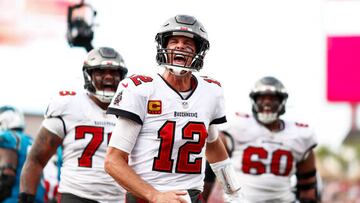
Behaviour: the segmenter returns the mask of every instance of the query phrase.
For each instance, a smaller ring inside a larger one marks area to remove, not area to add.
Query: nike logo
[[[128,87],[128,83],[124,84],[125,83],[121,83],[123,87],[127,88]]]

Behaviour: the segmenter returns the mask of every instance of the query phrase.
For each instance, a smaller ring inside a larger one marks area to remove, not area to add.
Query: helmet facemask
[[[170,18],[161,28],[155,39],[157,44],[157,54],[156,59],[158,64],[168,69],[173,73],[180,76],[185,74],[190,71],[193,72],[198,72],[202,68],[205,55],[209,48],[209,43],[207,39],[207,34],[201,23],[191,16],[182,15],[178,15],[173,18]],[[194,52],[181,50],[169,49],[168,46],[169,38],[173,36],[181,36],[193,39],[196,48],[195,48]],[[179,55],[179,57],[183,57],[187,63],[182,64],[174,63],[174,61],[169,59],[175,55],[173,54]]]
[[[127,73],[127,69],[125,66],[124,61],[120,55],[120,54],[111,48],[102,47],[104,48],[95,49],[88,53],[88,59],[84,62],[83,71],[84,79],[85,83],[84,87],[91,94],[103,103],[110,103],[114,94],[115,96],[117,86],[120,81],[125,78]],[[103,73],[108,70],[113,72],[120,73],[118,74],[111,73],[113,81],[108,80],[104,80],[107,73]]]
[[[265,124],[269,124],[275,122],[281,115],[285,113],[285,107],[288,96],[286,89],[280,81],[273,77],[265,77],[256,82],[255,86],[250,93],[250,97],[252,102],[252,110],[256,119],[261,123]]]
[[[105,68],[100,68],[92,70],[85,72],[87,78],[89,78],[91,82],[91,87],[88,88],[88,91],[93,95],[100,101],[103,103],[110,103],[112,99],[116,92],[116,89],[124,74],[122,71],[115,70],[114,73],[111,73],[112,77],[112,79],[105,78],[107,73],[103,73],[105,72],[107,68],[103,67]],[[108,69],[110,70],[114,70],[115,69]]]
[[[268,94],[264,93],[261,95],[256,95],[253,100],[252,98],[253,106],[253,111],[255,114],[256,119],[260,122],[264,124],[269,124],[275,122],[284,111],[285,107],[286,99],[283,98],[279,95],[275,95],[271,93]],[[268,97],[267,99],[263,99],[264,97]]]

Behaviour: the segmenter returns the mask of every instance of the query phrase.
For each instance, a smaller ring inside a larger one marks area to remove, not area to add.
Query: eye
[[[176,40],[172,39],[170,40],[169,40],[168,44],[176,44],[178,42]]]
[[[195,52],[195,49],[191,46],[186,46],[186,51],[191,52]]]

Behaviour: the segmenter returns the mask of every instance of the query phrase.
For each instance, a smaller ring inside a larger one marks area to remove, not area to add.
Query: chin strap
[[[184,68],[176,66],[168,65],[162,65],[163,68],[164,66],[164,68],[169,70],[169,72],[177,76],[183,76],[189,72],[197,71],[195,69],[193,70],[188,68]]]
[[[104,91],[96,90],[95,93],[93,93],[94,96],[103,103],[110,103],[112,99],[115,94],[115,92],[111,91]]]

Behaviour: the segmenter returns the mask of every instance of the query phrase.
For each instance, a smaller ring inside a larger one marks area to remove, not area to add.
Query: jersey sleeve
[[[0,134],[0,148],[9,149],[17,150],[19,147],[20,141],[14,133],[15,132],[9,131],[1,131]]]
[[[109,144],[109,146],[119,149],[129,154],[130,154],[135,144],[140,131],[142,126],[139,124],[131,120],[120,117],[117,122],[115,127],[114,127],[112,135]]]
[[[62,138],[65,136],[66,132],[65,125],[63,117],[66,113],[66,109],[69,104],[71,99],[76,93],[71,91],[74,95],[64,94],[60,91],[59,93],[51,98],[45,113],[44,116],[44,121],[42,122],[42,126],[46,128],[46,129]]]
[[[149,91],[148,84],[144,84],[136,85],[134,83],[131,79],[127,78],[120,82],[117,91],[108,108],[107,113],[109,114],[113,114],[117,116],[126,118],[132,120],[141,125],[143,124],[143,121],[146,114],[147,92]]]
[[[299,139],[295,146],[299,154],[300,159],[299,161],[306,159],[309,154],[310,151],[317,146],[317,142],[316,138],[315,133],[313,130],[313,129],[306,127],[307,128],[301,127],[298,128],[299,132]]]
[[[305,148],[304,146],[305,151],[303,153],[302,160],[306,159],[309,154],[310,150],[311,150],[317,146],[317,142],[316,137],[314,131],[312,131],[304,137],[303,141]]]
[[[64,96],[56,95],[51,98],[45,113],[44,116],[46,118],[52,118],[62,116],[65,111],[66,107],[67,106],[69,102],[68,100],[69,100],[68,96]]]

